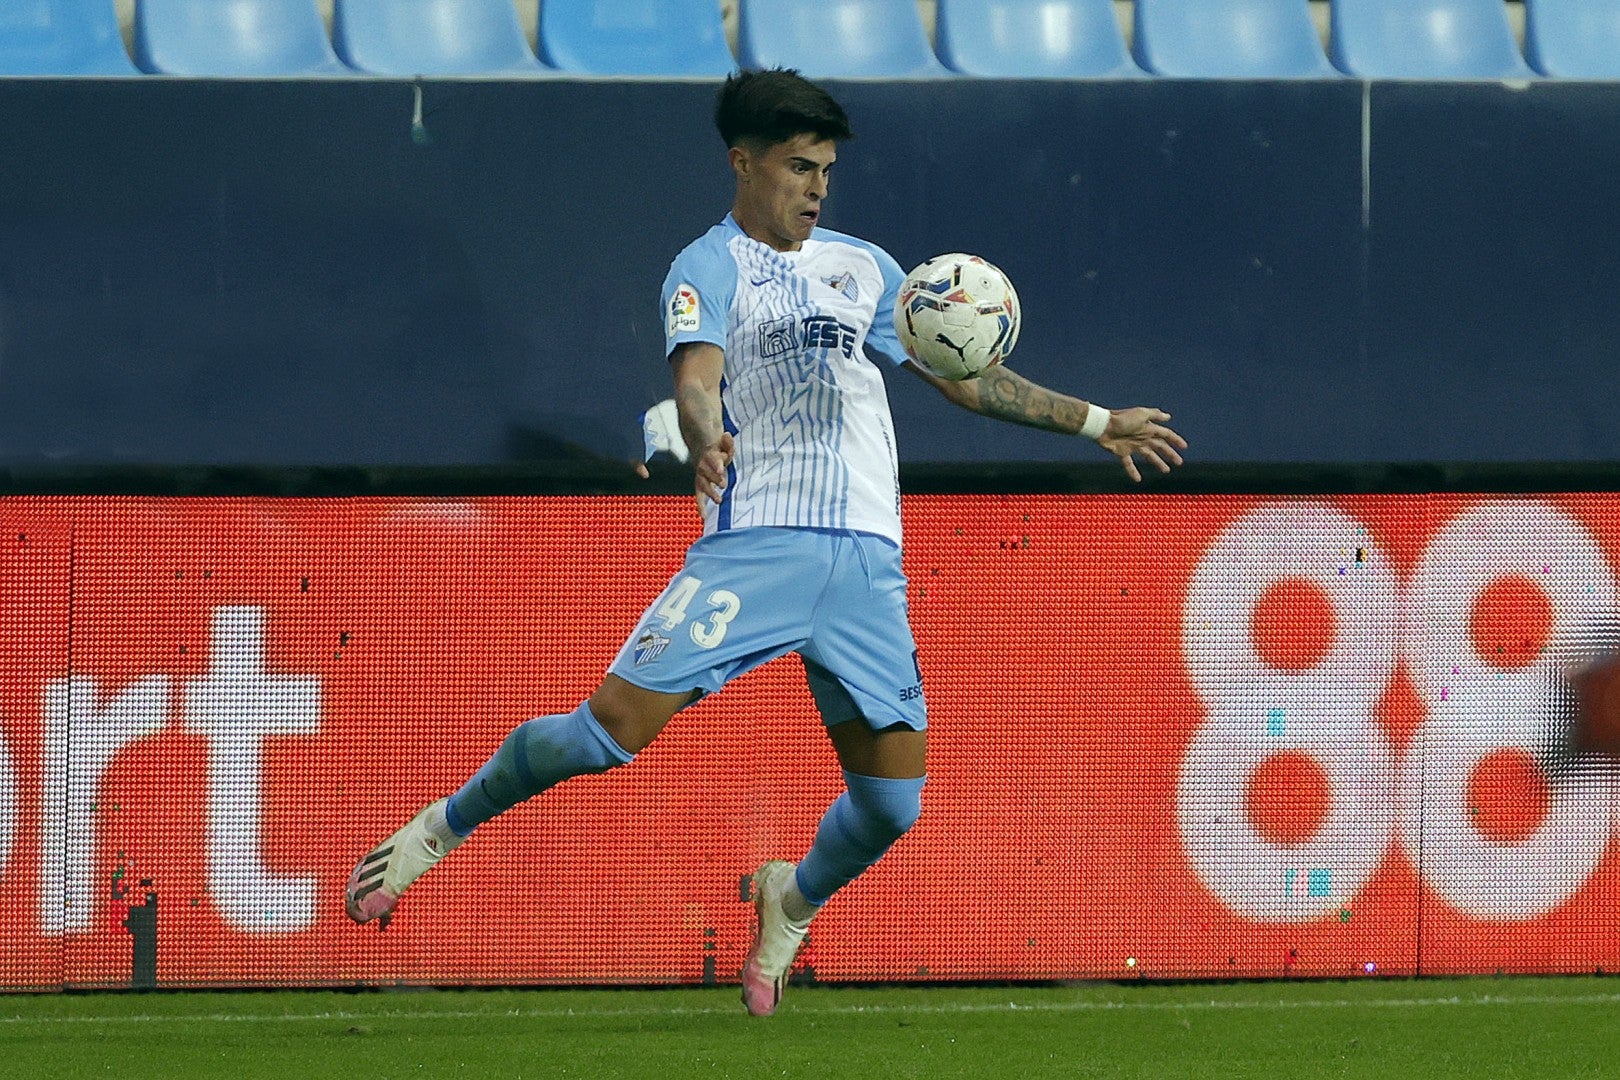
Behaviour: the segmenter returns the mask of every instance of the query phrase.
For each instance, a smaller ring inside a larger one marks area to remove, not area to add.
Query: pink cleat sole
[[[441,799],[428,805],[401,828],[368,853],[352,871],[345,890],[345,909],[350,918],[360,924],[377,921],[381,930],[386,930],[404,890],[465,839],[450,832],[445,821],[444,810],[447,800]]]
[[[756,963],[751,960],[745,965],[741,975],[743,1003],[749,1015],[761,1017],[773,1015],[781,999],[782,980],[769,977],[761,971]]]
[[[750,1015],[761,1017],[773,1015],[781,1000],[793,959],[805,937],[805,929],[788,923],[781,909],[781,896],[794,871],[793,864],[774,859],[760,868],[751,878],[755,916],[754,936],[740,976],[743,1004]]]
[[[360,925],[379,919],[379,931],[386,931],[399,898],[384,888],[382,876],[394,848],[391,844],[372,850],[352,871],[345,890],[345,908],[350,918]]]

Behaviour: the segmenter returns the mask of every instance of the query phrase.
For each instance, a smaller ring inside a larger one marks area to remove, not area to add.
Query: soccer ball
[[[1003,360],[1013,350],[1019,334],[1020,310],[1015,289],[1000,269],[976,255],[953,253],[932,258],[912,270],[899,289],[894,320],[900,342],[909,356],[938,377],[953,381],[973,378]]]

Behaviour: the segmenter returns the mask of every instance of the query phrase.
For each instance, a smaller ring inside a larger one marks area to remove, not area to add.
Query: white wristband
[[[1080,430],[1080,434],[1094,440],[1099,439],[1106,431],[1111,414],[1109,410],[1095,403],[1090,403],[1086,417]]]

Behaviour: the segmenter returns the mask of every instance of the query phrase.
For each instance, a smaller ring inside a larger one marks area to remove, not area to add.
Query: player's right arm
[[[682,251],[673,262],[661,290],[666,331],[665,350],[672,369],[680,430],[695,469],[695,489],[700,513],[704,512],[706,499],[718,505],[727,482],[727,471],[735,451],[733,436],[725,432],[720,392],[731,307],[736,291],[737,266],[726,245],[724,228],[717,227]]]
[[[723,428],[720,386],[724,368],[724,352],[719,346],[706,342],[690,342],[676,346],[670,357],[675,386],[675,398],[682,437],[692,451],[695,470],[695,489],[701,508],[704,497],[717,504],[726,486],[727,472],[735,451],[734,437]]]

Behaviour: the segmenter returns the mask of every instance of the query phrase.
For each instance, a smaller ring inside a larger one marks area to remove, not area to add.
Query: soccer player
[[[799,862],[768,861],[753,874],[756,932],[741,975],[744,1004],[755,1016],[773,1013],[809,922],[834,893],[872,865],[918,818],[925,775],[925,701],[907,612],[895,443],[880,366],[903,366],[934,385],[949,401],[983,415],[1097,440],[1139,481],[1134,454],[1167,472],[1186,445],[1155,408],[1109,409],[1039,387],[1001,365],[963,383],[941,380],[909,362],[895,335],[892,312],[903,274],[893,258],[866,241],[817,227],[839,143],[852,135],[844,111],[828,93],[787,69],[736,73],[721,88],[715,117],[737,184],[731,213],[676,257],[663,288],[666,341],[682,435],[693,456],[704,529],[679,571],[633,629],[597,689],[572,712],[529,720],[517,726],[459,791],[433,803],[362,859],[347,884],[346,909],[356,922],[388,921],[406,888],[485,821],[566,779],[628,764],[680,710],[744,672],[785,653],[797,652],[846,781]]]

